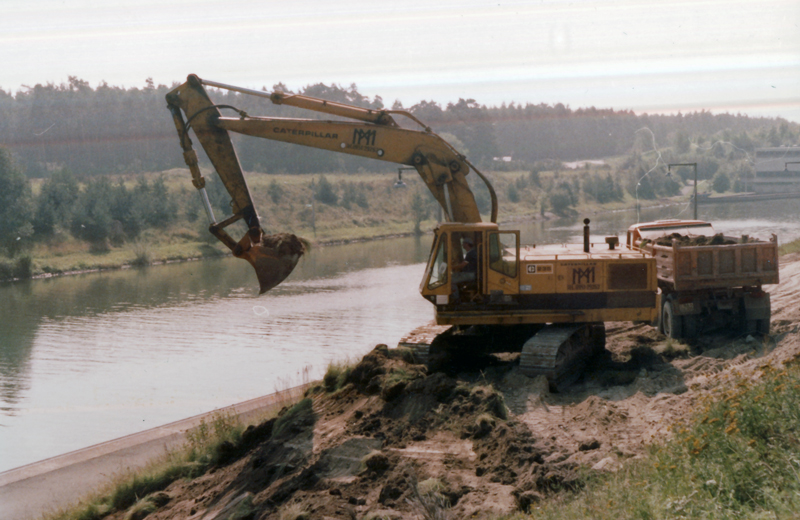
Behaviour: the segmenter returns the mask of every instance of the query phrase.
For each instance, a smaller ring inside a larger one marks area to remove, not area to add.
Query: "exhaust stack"
[[[589,254],[590,250],[590,229],[589,227],[590,219],[586,218],[584,221],[584,229],[583,227],[584,235],[584,252]]]

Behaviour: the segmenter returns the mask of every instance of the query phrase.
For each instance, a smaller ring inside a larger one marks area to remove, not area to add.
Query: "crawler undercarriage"
[[[410,349],[419,363],[426,365],[431,370],[443,370],[456,363],[464,356],[475,357],[484,354],[503,352],[520,352],[520,371],[529,377],[546,376],[551,389],[557,391],[575,382],[581,375],[592,358],[603,352],[605,345],[605,329],[603,323],[500,326],[475,326],[463,327],[447,325],[437,325],[432,322],[416,329],[400,340],[397,346]]]

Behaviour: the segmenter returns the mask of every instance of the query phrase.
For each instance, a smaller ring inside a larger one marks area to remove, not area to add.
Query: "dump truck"
[[[744,235],[739,237],[729,236],[717,232],[711,223],[699,220],[684,220],[670,219],[631,225],[627,232],[626,246],[631,250],[648,254],[656,260],[660,310],[656,324],[666,336],[676,339],[692,339],[705,332],[724,327],[746,334],[765,334],[769,332],[771,312],[770,296],[762,286],[779,283],[778,248],[777,237],[774,233],[768,241]]]

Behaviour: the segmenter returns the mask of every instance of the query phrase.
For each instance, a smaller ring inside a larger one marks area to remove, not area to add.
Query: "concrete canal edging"
[[[32,520],[75,504],[84,497],[110,483],[114,478],[139,469],[169,451],[179,448],[185,441],[187,431],[218,414],[235,414],[244,423],[269,413],[277,411],[288,403],[299,400],[312,383],[302,385],[134,434],[0,473],[0,519]]]

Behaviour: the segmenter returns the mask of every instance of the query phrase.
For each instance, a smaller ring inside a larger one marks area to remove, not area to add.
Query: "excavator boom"
[[[230,137],[230,132],[401,164],[414,167],[441,206],[447,221],[469,223],[481,222],[481,216],[466,177],[472,169],[487,185],[492,201],[491,221],[495,223],[497,216],[497,199],[492,186],[484,176],[450,145],[408,112],[400,110],[375,110],[299,95],[286,94],[281,92],[268,93],[200,79],[195,75],[190,75],[185,83],[172,90],[166,97],[184,152],[184,158],[191,171],[194,186],[199,189],[211,223],[209,230],[232,251],[234,255],[249,261],[256,271],[262,293],[280,283],[293,269],[304,250],[303,242],[293,235],[281,234],[265,238],[237,154]],[[204,85],[270,99],[275,104],[297,107],[352,121],[287,118],[253,117],[229,105],[215,105],[206,92]],[[216,221],[205,193],[205,184],[189,134],[189,128],[193,131],[231,197],[233,215],[220,222]],[[238,220],[244,220],[249,232],[237,242],[226,233],[225,228]],[[401,128],[392,116],[403,116],[424,129],[416,130]],[[240,117],[223,117],[219,109],[235,110]]]

